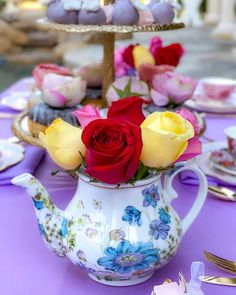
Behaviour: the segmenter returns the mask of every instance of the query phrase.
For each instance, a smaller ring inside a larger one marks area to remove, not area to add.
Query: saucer
[[[217,113],[222,113],[220,114],[229,113],[236,113],[236,92],[233,92],[231,96],[228,98],[224,100],[211,99],[204,93],[201,81],[200,81],[199,85],[198,85],[196,90],[191,99],[185,102],[185,105],[195,110],[199,111]]]
[[[6,140],[0,140],[0,172],[22,161],[24,157],[24,147],[18,144],[14,144],[10,143]]]
[[[27,107],[27,98],[29,97],[30,93],[31,92],[13,92],[13,93],[6,96],[1,100],[1,105],[5,106],[6,107],[16,111],[22,111],[26,109]]]
[[[199,166],[202,170],[207,176],[213,177],[217,180],[229,185],[236,186],[236,177],[225,172],[217,169],[216,168],[211,162],[209,159],[211,154],[209,152],[208,154],[204,154],[198,158],[198,162]]]
[[[231,175],[236,176],[236,157],[231,154],[227,149],[220,149],[220,150],[212,152],[209,159],[213,166],[215,166],[216,169],[221,170],[221,171]]]

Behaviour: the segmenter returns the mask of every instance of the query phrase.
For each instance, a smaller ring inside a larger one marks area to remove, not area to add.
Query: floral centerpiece
[[[163,42],[159,37],[155,37],[151,40],[149,49],[139,45],[131,45],[117,50],[115,54],[115,64],[117,80],[113,83],[108,91],[107,96],[108,104],[124,97],[123,95],[125,91],[125,97],[132,96],[132,92],[136,92],[143,98],[143,91],[147,97],[152,101],[152,105],[147,109],[151,112],[164,107],[168,109],[174,109],[182,104],[187,100],[191,98],[197,86],[197,82],[187,77],[181,75],[175,72],[176,67],[178,66],[184,54],[184,49],[181,44],[175,43],[167,46],[163,46]],[[129,94],[126,90],[130,82],[132,90]],[[141,88],[145,90],[140,92]]]
[[[107,118],[102,118],[99,109],[88,105],[78,110],[74,114],[78,119],[83,129],[72,126],[60,119],[55,120],[51,126],[45,132],[40,134],[42,142],[54,161],[63,169],[77,171],[82,169],[93,181],[99,181],[111,184],[131,183],[149,176],[154,172],[161,172],[169,169],[173,169],[178,162],[185,161],[192,158],[201,153],[201,144],[198,138],[199,130],[195,117],[187,110],[183,109],[177,113],[169,112],[156,112],[145,118],[141,107],[148,102],[138,97],[131,97],[113,103],[111,107],[108,109]]]

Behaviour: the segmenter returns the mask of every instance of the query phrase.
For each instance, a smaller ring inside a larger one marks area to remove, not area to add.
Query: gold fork
[[[236,272],[236,262],[225,259],[215,255],[209,252],[205,251],[204,252],[205,256],[208,261],[214,264],[220,268],[226,271],[227,272],[235,274]]]

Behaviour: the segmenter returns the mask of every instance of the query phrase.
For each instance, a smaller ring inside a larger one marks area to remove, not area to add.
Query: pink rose
[[[86,86],[87,88],[86,82],[79,77],[75,77],[63,76],[51,73],[44,76],[42,87],[43,97],[44,102],[53,107],[58,108],[73,107],[79,104],[84,98],[86,94]]]
[[[169,103],[173,103],[174,105],[178,105],[191,98],[195,90],[197,85],[196,81],[193,80],[187,77],[182,76],[174,72],[168,72],[159,75],[155,75],[152,81],[152,87],[155,91],[156,96],[152,96],[152,98],[154,102],[158,107],[159,105],[159,101],[158,96],[160,96],[163,101],[163,97],[167,97],[169,102]]]
[[[189,140],[187,149],[186,150],[177,161],[178,162],[186,161],[191,159],[194,158],[202,153],[202,144],[199,139],[200,128],[198,124],[197,120],[193,113],[192,113],[188,110],[184,108],[180,110],[177,113],[187,120],[193,125],[195,132],[195,137]]]
[[[98,119],[102,119],[102,117],[100,111],[98,107],[94,107],[90,105],[87,105],[83,107],[72,113],[76,117],[80,124],[82,128],[83,128],[89,124],[91,122]]]
[[[37,87],[41,90],[44,77],[46,74],[53,73],[64,76],[71,76],[71,73],[69,69],[53,64],[38,64],[33,71],[33,76],[35,80],[36,84]]]

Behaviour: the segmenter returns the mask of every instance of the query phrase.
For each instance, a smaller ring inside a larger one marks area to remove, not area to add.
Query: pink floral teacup
[[[236,126],[233,126],[225,129],[225,133],[227,137],[228,143],[228,149],[230,153],[236,156]]]
[[[208,98],[218,100],[225,100],[229,98],[235,89],[236,85],[236,81],[235,80],[220,78],[207,78],[202,80],[202,84],[204,93],[206,94]]]

